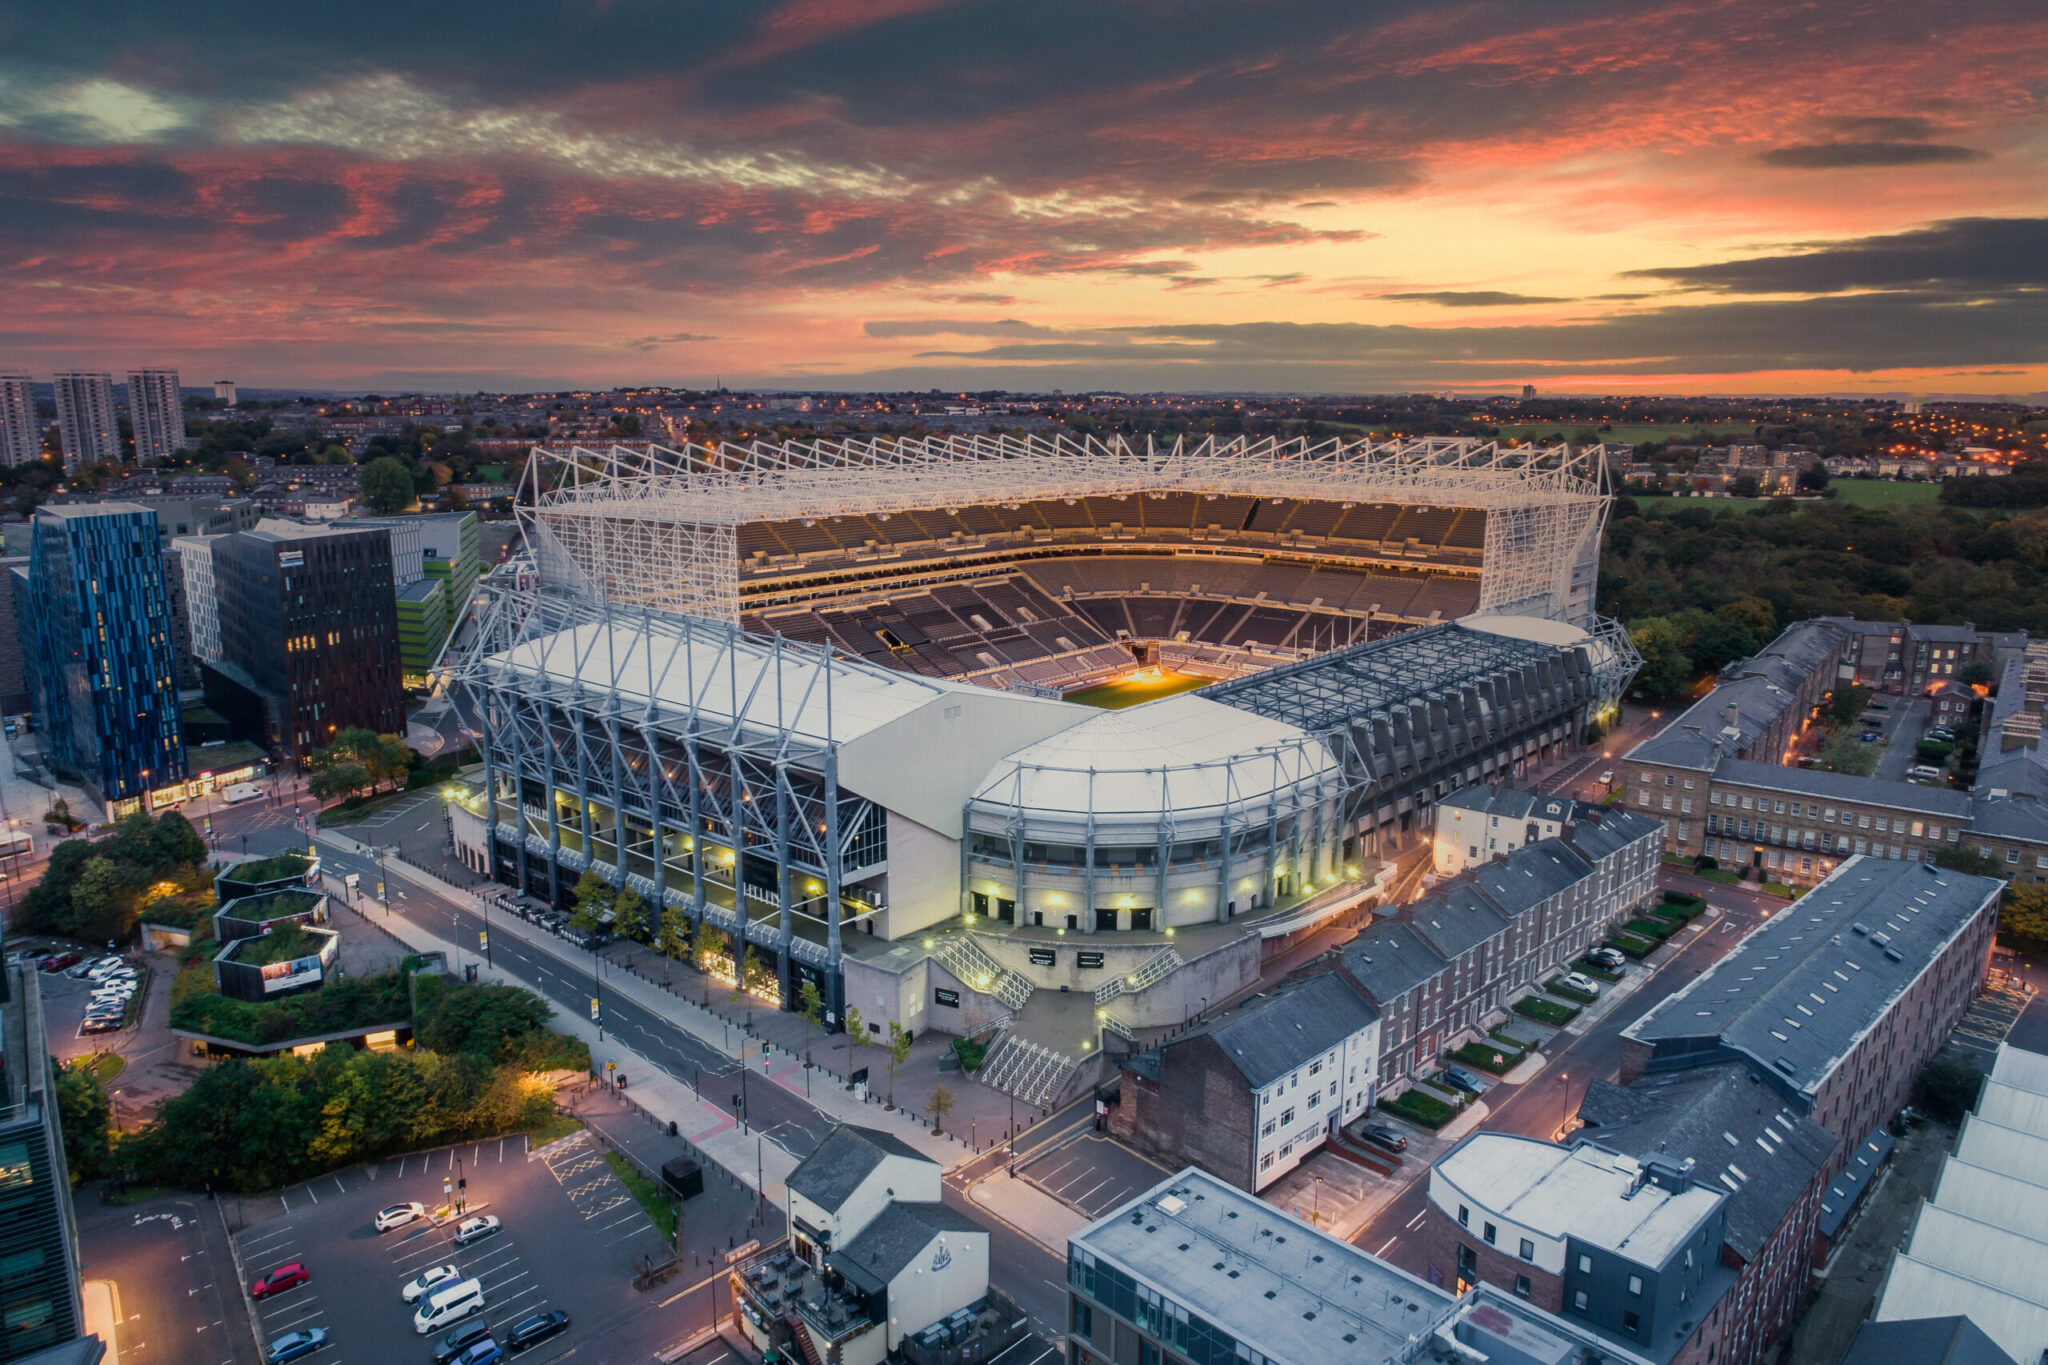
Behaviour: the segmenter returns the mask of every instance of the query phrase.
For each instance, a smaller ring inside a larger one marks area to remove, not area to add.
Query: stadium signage
[[[1076,966],[1081,969],[1098,969],[1104,967],[1105,955],[1102,951],[1077,950],[1076,959]]]
[[[1029,950],[1029,960],[1032,965],[1041,966],[1052,966],[1056,964],[1057,958],[1056,951],[1049,947],[1034,947]]]
[[[958,1009],[960,1003],[960,993],[955,990],[944,988],[935,988],[934,997],[937,1004]]]

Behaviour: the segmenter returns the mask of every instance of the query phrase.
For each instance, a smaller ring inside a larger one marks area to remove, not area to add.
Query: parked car
[[[549,1310],[531,1315],[514,1325],[508,1336],[507,1344],[513,1352],[523,1351],[566,1330],[571,1321],[569,1314],[561,1310]]]
[[[78,980],[88,979],[93,968],[88,962],[78,961],[66,968],[64,973],[68,978]]]
[[[1600,989],[1599,984],[1591,978],[1579,972],[1571,972],[1562,977],[1561,984],[1570,989],[1586,995],[1598,997]]]
[[[460,1280],[437,1289],[423,1299],[413,1315],[415,1332],[423,1336],[483,1312],[486,1306],[486,1298],[480,1281],[473,1277]]]
[[[120,1031],[124,1025],[123,1015],[119,1014],[113,1015],[90,1015],[80,1023],[77,1033],[80,1037]]]
[[[1586,955],[1586,960],[1597,966],[1613,971],[1623,971],[1627,963],[1627,956],[1617,948],[1602,945],[1589,950]]]
[[[1440,1072],[1440,1080],[1453,1088],[1476,1096],[1484,1093],[1484,1087],[1475,1077],[1461,1068],[1451,1067]]]
[[[56,973],[72,967],[81,961],[81,955],[74,951],[61,951],[46,957],[39,963],[39,970],[48,973]]]
[[[1877,741],[1882,738],[1881,733],[1866,731],[1858,735],[1858,742],[1863,743],[1868,743]]]
[[[390,1206],[380,1211],[375,1220],[376,1230],[380,1233],[397,1228],[426,1217],[426,1207],[420,1202],[407,1202]]]
[[[501,1231],[501,1221],[496,1215],[482,1215],[465,1219],[456,1229],[454,1239],[456,1246],[467,1246]]]
[[[283,1362],[295,1361],[322,1349],[327,1345],[327,1333],[325,1328],[316,1327],[292,1331],[272,1340],[265,1354],[266,1365],[283,1365]]]
[[[435,1365],[448,1365],[473,1346],[491,1337],[491,1327],[484,1319],[478,1318],[458,1325],[438,1342],[434,1349]]]
[[[451,1263],[428,1268],[404,1284],[401,1293],[402,1301],[410,1305],[440,1285],[459,1277],[461,1273],[458,1267]]]
[[[1918,764],[1907,769],[1907,778],[1929,781],[1939,780],[1942,776],[1942,771],[1934,766],[1925,764]]]
[[[251,1286],[251,1297],[259,1300],[304,1284],[310,1280],[309,1272],[303,1261],[295,1261],[278,1267],[259,1278]]]
[[[494,1365],[505,1358],[505,1354],[493,1337],[487,1336],[469,1347],[456,1358],[452,1365]]]
[[[1376,1123],[1369,1123],[1362,1126],[1359,1131],[1361,1138],[1373,1144],[1395,1152],[1405,1151],[1409,1141],[1405,1136],[1386,1124]]]
[[[1612,786],[1614,779],[1614,774],[1611,769],[1602,771],[1599,776],[1598,781],[1603,785]]]

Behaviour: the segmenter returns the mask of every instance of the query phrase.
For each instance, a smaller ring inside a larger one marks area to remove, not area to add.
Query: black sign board
[[[960,992],[945,988],[935,988],[934,997],[937,1004],[957,1008],[960,1003]]]
[[[852,1072],[849,1077],[849,1084],[858,1085],[865,1084],[869,1078],[868,1068],[862,1067]]]
[[[1048,947],[1034,947],[1029,950],[1029,959],[1032,965],[1045,966],[1051,966],[1056,964],[1057,957],[1055,949]]]
[[[1098,969],[1104,967],[1104,953],[1100,951],[1077,950],[1076,963],[1077,967],[1083,969]]]

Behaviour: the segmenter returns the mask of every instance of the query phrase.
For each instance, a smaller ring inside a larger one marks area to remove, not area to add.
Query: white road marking
[[[1375,1253],[1376,1257],[1384,1258],[1387,1251],[1398,1239],[1398,1235],[1389,1238],[1385,1244]]]

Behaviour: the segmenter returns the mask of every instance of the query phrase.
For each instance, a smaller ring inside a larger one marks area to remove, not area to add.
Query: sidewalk
[[[676,1121],[681,1134],[723,1168],[774,1197],[797,1159],[773,1141],[760,1141],[740,1131],[722,1104],[706,1100],[614,1033],[605,1035],[587,1018],[561,1013],[553,1026],[592,1045],[593,1057],[632,1057],[633,1100],[663,1122]],[[605,979],[607,988],[691,1034],[706,1047],[740,1062],[803,1099],[803,1067],[777,1055],[773,1044],[756,1044],[699,1006],[633,974],[614,972]],[[916,1116],[861,1101],[834,1082],[820,1084],[815,1076],[807,1104],[829,1118],[888,1131],[949,1169],[972,1155],[965,1142],[949,1133],[937,1136]],[[475,954],[399,915],[376,923],[415,951],[441,951],[449,963],[474,960]],[[519,938],[536,951],[556,959],[569,974],[583,972],[585,965],[564,955],[562,942],[536,926],[501,914],[491,920],[491,932]],[[386,873],[466,909],[482,912],[478,898],[407,864],[387,860]],[[318,838],[352,853],[364,848],[350,837],[322,830]],[[502,969],[482,967],[479,979],[531,986]]]

